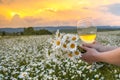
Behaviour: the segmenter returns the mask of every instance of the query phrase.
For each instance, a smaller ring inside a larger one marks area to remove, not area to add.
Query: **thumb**
[[[83,46],[91,48],[94,48],[98,45],[100,45],[100,43],[95,41],[96,42],[91,43],[87,43],[83,44]]]
[[[90,48],[83,46],[81,46],[83,49],[87,51],[91,49]]]
[[[93,47],[94,44],[90,44],[92,43],[88,44],[87,43],[82,45],[85,47],[89,47],[89,48]]]

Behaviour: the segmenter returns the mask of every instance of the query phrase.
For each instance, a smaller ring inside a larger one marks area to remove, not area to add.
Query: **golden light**
[[[120,0],[109,0],[111,1],[105,0],[96,0],[98,1],[90,0],[57,0],[29,0],[29,2],[26,0],[19,0],[9,1],[9,5],[8,2],[8,0],[4,0],[4,3],[0,3],[0,18],[2,22],[0,22],[6,26],[10,26],[8,25],[11,20],[16,16],[14,15],[19,15],[20,19],[21,17],[21,22],[19,23],[13,23],[19,26],[19,24],[25,20],[30,19],[30,21],[34,20],[33,21],[31,24],[35,25],[33,24],[40,25],[38,24],[45,25],[54,25],[58,24],[69,25],[76,25],[76,21],[82,18],[87,17],[94,17],[102,19],[101,16],[104,19],[105,14],[109,14],[112,18],[113,15],[108,13],[107,12],[103,13],[104,9],[106,12],[108,8],[102,7],[102,5],[109,5],[120,2]],[[115,19],[119,17],[114,17]],[[30,6],[26,5],[29,4]],[[26,23],[28,22],[27,20]],[[10,24],[12,25],[11,22]],[[73,40],[75,39],[74,37]],[[24,24],[23,25],[24,27]]]
[[[17,12],[12,11],[11,10],[10,15],[11,18],[15,16],[15,15],[19,15],[22,19],[23,18],[27,15],[29,14],[25,14],[25,13],[21,11]]]
[[[11,17],[14,17],[16,15],[20,15],[20,13],[15,12],[11,12]]]

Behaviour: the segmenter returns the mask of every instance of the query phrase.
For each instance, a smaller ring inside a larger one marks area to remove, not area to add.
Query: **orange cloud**
[[[119,21],[120,16],[119,16],[112,14],[108,11],[109,7],[108,5],[117,4],[115,3],[120,3],[120,1],[118,0],[82,0],[0,0],[0,27],[24,27],[31,26],[54,25],[54,26],[57,25],[76,25],[77,21],[82,18],[85,17],[92,17],[98,19],[96,20],[101,22],[101,25],[120,25],[119,23],[120,19]],[[114,20],[109,20],[112,19]]]

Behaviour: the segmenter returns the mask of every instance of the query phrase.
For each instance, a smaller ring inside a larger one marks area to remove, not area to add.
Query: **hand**
[[[82,45],[89,48],[93,48],[100,52],[102,52],[107,51],[106,47],[102,45],[97,42],[93,42],[95,43],[85,44]]]
[[[94,62],[98,62],[97,56],[99,53],[96,49],[92,48],[90,48],[82,46],[82,48],[86,50],[87,52],[82,55],[81,59],[89,63],[90,64]]]

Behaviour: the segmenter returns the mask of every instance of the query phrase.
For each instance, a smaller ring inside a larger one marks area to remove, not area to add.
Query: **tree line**
[[[10,33],[3,31],[0,32],[0,36],[14,36],[27,35],[49,35],[53,34],[49,31],[45,29],[38,30],[34,30],[34,28],[32,27],[27,27],[29,28],[24,28],[24,31],[22,32],[16,32]]]

